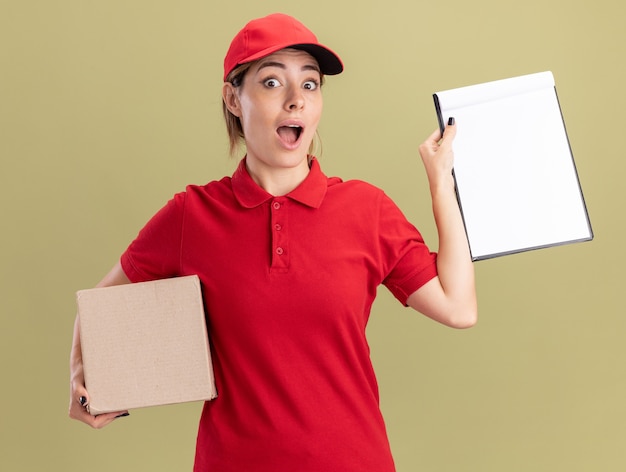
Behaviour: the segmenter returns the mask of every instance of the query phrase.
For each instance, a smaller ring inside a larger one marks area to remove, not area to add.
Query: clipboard
[[[472,260],[477,261],[527,251],[578,242],[589,241],[594,237],[557,94],[553,74],[548,71],[436,92],[433,97],[441,133],[450,116],[454,117],[458,125],[457,134],[453,145],[455,160],[453,172],[457,196],[463,218]]]

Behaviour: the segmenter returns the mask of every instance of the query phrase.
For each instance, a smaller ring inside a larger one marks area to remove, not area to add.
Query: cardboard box
[[[152,406],[213,399],[217,396],[213,372],[199,278],[194,276],[176,278],[78,291],[76,295],[78,310],[85,383],[90,396],[90,412],[95,415],[103,413]]]

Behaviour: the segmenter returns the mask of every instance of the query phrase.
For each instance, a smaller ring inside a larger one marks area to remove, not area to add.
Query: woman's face
[[[306,52],[293,49],[284,49],[258,61],[247,71],[242,86],[236,88],[229,84],[225,84],[224,94],[225,102],[232,113],[240,118],[246,142],[248,166],[262,167],[266,170],[277,168],[291,168],[306,165],[309,147],[316,132],[322,111],[321,74],[316,60]]]

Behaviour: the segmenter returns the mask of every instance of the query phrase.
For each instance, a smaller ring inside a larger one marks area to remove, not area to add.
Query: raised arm
[[[439,129],[435,131],[420,145],[419,150],[427,175],[431,194],[433,211],[439,239],[439,245],[437,262],[438,276],[409,296],[407,304],[416,310],[431,318],[448,326],[459,328],[469,328],[477,322],[477,305],[474,270],[463,223],[455,193],[452,173],[454,157],[452,145],[456,132],[456,125],[448,123],[442,139]]]
[[[88,413],[89,395],[85,387],[80,339],[79,318],[75,318],[72,346],[70,357],[70,391],[69,414],[70,418],[84,422],[94,428],[99,429],[107,425],[121,415],[129,413],[124,411],[103,414],[94,416]],[[102,287],[125,284],[130,282],[118,262],[96,287]]]

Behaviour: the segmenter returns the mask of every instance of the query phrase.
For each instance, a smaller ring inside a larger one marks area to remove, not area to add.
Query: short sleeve
[[[185,194],[181,193],[176,195],[162,208],[155,214],[141,230],[138,235],[122,255],[120,261],[123,269],[128,278],[133,282],[138,282],[173,277],[180,274],[180,258],[182,238],[182,230],[185,202]]]
[[[405,305],[409,296],[430,280],[437,276],[437,268],[436,264],[437,254],[429,250],[422,236],[415,226],[410,223],[398,207],[388,196],[383,194],[380,207],[379,226],[379,237],[385,275],[383,283],[400,302]]]

